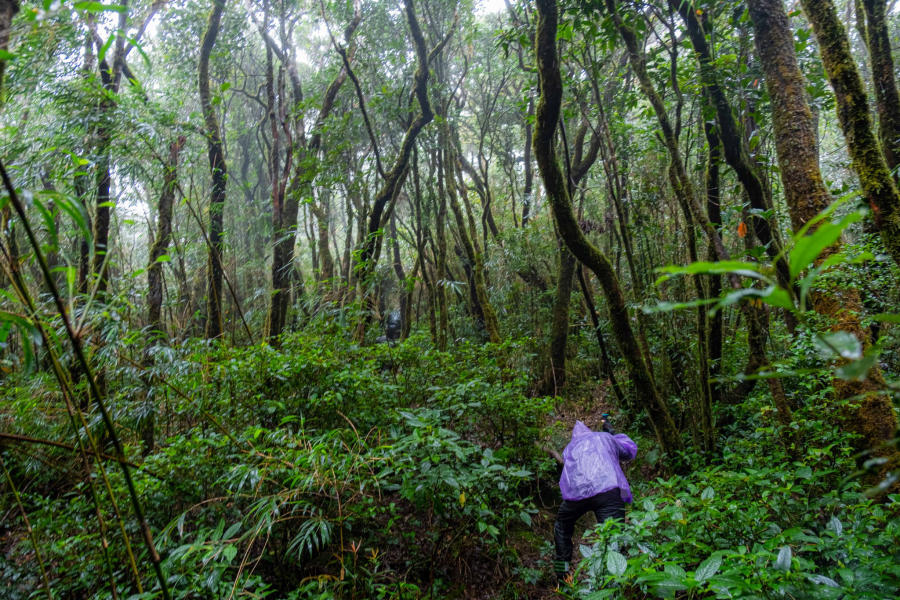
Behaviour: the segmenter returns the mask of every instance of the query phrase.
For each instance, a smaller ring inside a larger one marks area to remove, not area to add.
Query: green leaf
[[[658,269],[658,271],[669,275],[718,274],[734,273],[765,280],[769,280],[762,272],[762,266],[757,263],[730,260],[714,262],[699,261],[682,266],[675,265],[671,265]],[[657,282],[667,279],[664,275]]]
[[[696,570],[694,578],[700,584],[704,583],[716,574],[721,566],[723,561],[722,557],[717,554],[711,556],[701,563]]]
[[[795,239],[795,243],[790,255],[789,268],[791,279],[795,279],[800,272],[814,262],[823,250],[835,243],[840,237],[843,231],[850,225],[863,219],[866,211],[858,210],[848,214],[837,223],[824,223],[817,228],[813,234]]]
[[[786,571],[790,570],[792,556],[792,552],[790,546],[783,546],[780,550],[774,564],[774,568],[781,571]]]
[[[708,485],[701,494],[701,500],[710,500],[714,498],[715,492],[713,488]]]
[[[115,33],[112,33],[100,49],[97,54],[98,62],[102,63],[108,50],[112,43],[115,37]]]
[[[16,56],[16,55],[6,50],[2,49],[0,49],[0,61],[6,61],[13,60]]]
[[[837,331],[826,334],[816,336],[814,343],[824,358],[833,358],[838,357],[851,360],[856,360],[862,357],[862,346],[860,342],[852,333],[845,331]]]
[[[74,9],[95,13],[108,11],[117,12],[123,12],[126,8],[121,5],[106,5],[100,2],[94,1],[83,1],[74,3]]]
[[[606,563],[607,569],[612,575],[619,576],[623,575],[627,569],[627,560],[625,556],[614,550],[607,552]]]
[[[836,374],[839,378],[850,381],[864,381],[870,369],[874,367],[878,356],[878,352],[871,352],[860,359],[853,361],[842,366],[835,371]]]
[[[698,299],[686,302],[681,302],[675,303],[671,302],[661,301],[652,306],[647,305],[641,306],[642,312],[646,314],[653,314],[663,312],[668,312],[712,304],[718,301],[717,297],[708,299]]]
[[[237,547],[229,544],[230,545],[225,546],[222,551],[222,555],[226,563],[230,563],[235,557],[237,553]]]
[[[157,257],[155,262],[160,263],[164,263],[169,262],[171,261],[171,257],[167,254],[163,254]]]
[[[772,285],[764,290],[760,297],[766,304],[788,310],[794,310],[794,304],[788,291],[778,286]]]
[[[896,323],[900,323],[900,313],[879,313],[872,316],[871,319],[875,321],[882,322]]]

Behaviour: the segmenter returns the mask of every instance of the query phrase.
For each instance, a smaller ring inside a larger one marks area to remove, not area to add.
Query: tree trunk
[[[161,310],[163,295],[163,263],[159,261],[160,257],[167,253],[169,243],[171,238],[173,206],[177,181],[177,168],[179,157],[179,153],[185,142],[185,137],[181,137],[170,145],[168,159],[164,165],[164,175],[162,191],[159,199],[157,221],[157,230],[154,243],[150,250],[149,260],[147,272],[148,276],[148,327],[152,338],[162,339],[165,335],[165,330],[161,316]]]
[[[19,11],[19,0],[0,0],[0,51],[8,51],[13,16]],[[8,201],[0,210],[0,233],[3,237],[10,260],[18,262],[18,251],[14,231],[11,225],[11,211]],[[0,59],[0,109],[5,102],[4,79],[6,59]],[[7,285],[4,277],[3,277],[3,286]]]
[[[566,353],[570,316],[570,305],[573,282],[577,261],[567,248],[563,240],[558,239],[559,263],[557,286],[552,312],[551,331],[549,353],[549,363],[541,385],[542,393],[556,396],[566,383]]]
[[[775,139],[785,196],[794,230],[798,231],[832,202],[821,176],[815,142],[815,130],[811,113],[807,104],[804,81],[794,51],[788,18],[781,0],[749,0],[748,6],[756,31],[756,45],[764,71],[772,105]],[[852,409],[849,415],[842,411],[837,421],[847,421],[851,429],[862,436],[866,448],[897,459],[896,450],[888,451],[884,444],[894,438],[897,425],[890,396],[880,392],[885,385],[877,364],[871,369],[865,381],[833,380],[836,395],[842,399],[861,397],[858,408]],[[813,309],[830,320],[832,330],[848,331],[866,345],[867,337],[858,319],[861,303],[858,291],[849,285],[837,290],[818,290],[811,295]],[[819,256],[817,264],[840,249],[837,242]]]
[[[704,122],[704,129],[708,146],[708,152],[705,176],[706,204],[707,215],[711,223],[717,231],[721,228],[721,210],[720,199],[719,166],[721,159],[721,143],[713,123]],[[716,381],[721,371],[721,365],[723,341],[723,326],[722,311],[715,311],[708,315],[708,350],[710,385],[710,402],[713,407],[718,405],[722,398],[721,384]],[[708,281],[708,298],[718,298],[722,291],[722,275],[710,275]],[[707,249],[708,260],[712,261],[716,259],[715,250],[710,242]]]
[[[663,452],[674,451],[681,447],[681,440],[668,408],[660,395],[644,360],[630,324],[630,320],[622,291],[608,258],[589,242],[579,227],[572,208],[568,187],[558,162],[553,140],[560,114],[562,94],[562,84],[556,47],[558,13],[555,0],[537,0],[538,18],[536,37],[536,60],[539,74],[540,98],[536,111],[536,123],[534,137],[534,152],[560,234],[572,254],[594,272],[603,287],[607,300],[614,332],[626,362],[642,408],[646,409]]]
[[[888,168],[894,172],[900,163],[900,95],[897,88],[891,47],[886,16],[886,0],[862,0],[865,13],[865,40],[868,48],[879,119],[879,132],[883,151]],[[898,176],[894,173],[895,182]]]
[[[872,209],[876,226],[879,230],[884,244],[896,263],[900,265],[900,196],[889,171],[873,131],[868,109],[868,100],[858,71],[852,57],[848,38],[832,0],[801,0],[804,11],[812,25],[819,47],[825,70],[835,94],[838,118],[847,143],[853,169],[857,172],[863,193]]]
[[[10,36],[12,19],[19,10],[19,0],[0,0],[0,51],[8,51]],[[2,106],[5,97],[3,89],[3,85],[6,63],[6,59],[0,59],[0,106]]]
[[[202,39],[198,69],[199,73],[199,92],[206,129],[209,162],[212,181],[209,214],[207,280],[207,296],[205,334],[208,339],[219,337],[222,333],[222,316],[221,307],[223,271],[222,263],[223,237],[223,215],[226,192],[227,173],[220,128],[211,102],[209,74],[209,58],[217,37],[225,0],[213,0],[213,8],[209,16],[207,29]]]
[[[680,14],[684,22],[700,66],[700,75],[705,89],[716,112],[719,134],[726,161],[732,168],[747,194],[751,205],[757,212],[751,220],[756,236],[765,247],[768,255],[775,260],[779,283],[786,288],[791,284],[786,254],[782,254],[783,244],[779,238],[774,220],[764,217],[764,213],[772,208],[771,195],[750,157],[731,107],[720,84],[713,57],[707,41],[705,29],[697,13],[691,1],[668,0],[670,8]]]
[[[418,65],[414,78],[415,82],[414,90],[420,110],[407,129],[401,142],[399,151],[390,170],[384,176],[383,185],[376,195],[370,215],[364,243],[359,255],[358,264],[363,294],[363,315],[358,324],[353,338],[357,341],[362,341],[366,326],[371,318],[370,308],[373,301],[370,291],[371,284],[370,280],[375,271],[381,244],[381,234],[408,168],[413,146],[419,133],[434,118],[428,95],[429,59],[423,34],[415,14],[413,0],[405,0],[405,9],[407,20],[414,43]]]
[[[532,153],[532,121],[534,114],[534,102],[533,98],[529,98],[528,111],[525,121],[524,171],[525,181],[524,180],[522,215],[522,226],[523,228],[528,224],[531,214],[533,199],[533,176]]]
[[[576,268],[576,271],[584,300],[591,318],[601,355],[601,359],[605,373],[609,380],[617,400],[620,406],[628,406],[628,402],[626,397],[618,383],[615,373],[615,368],[609,355],[607,347],[602,331],[591,288],[584,274],[584,266],[579,264]]]

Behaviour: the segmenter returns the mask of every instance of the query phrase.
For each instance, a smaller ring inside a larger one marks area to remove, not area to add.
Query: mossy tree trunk
[[[812,115],[806,100],[804,80],[795,55],[792,34],[782,0],[748,0],[748,6],[756,32],[756,45],[764,71],[772,107],[776,147],[786,199],[794,231],[798,231],[831,203],[831,197],[823,182],[819,166],[815,140],[816,132]],[[835,394],[842,399],[860,397],[859,406],[849,414],[840,412],[836,419],[863,436],[863,442],[868,449],[880,448],[893,437],[898,425],[890,397],[880,392],[883,387],[883,379],[879,368],[875,365],[864,381],[834,380]],[[850,285],[834,290],[819,290],[811,295],[812,308],[830,321],[832,330],[848,331],[865,343],[866,336],[858,317],[862,304],[857,289]],[[820,256],[817,263],[840,249],[838,242]]]
[[[896,263],[900,265],[900,197],[873,131],[868,108],[868,101],[859,72],[853,60],[847,34],[832,0],[800,0],[804,11],[813,27],[826,73],[834,91],[840,125],[846,139],[853,169],[858,175],[863,193],[873,211],[875,223],[880,232],[884,245]]]
[[[602,286],[607,300],[614,333],[626,362],[639,399],[639,406],[647,411],[662,451],[675,451],[682,446],[680,436],[665,402],[658,392],[631,326],[624,296],[612,266],[607,257],[589,242],[580,228],[573,210],[567,184],[557,159],[554,138],[560,114],[563,89],[556,46],[557,41],[558,11],[555,0],[537,0],[536,60],[539,76],[540,96],[537,108],[534,138],[534,153],[560,235],[572,254],[594,272]]]
[[[888,168],[894,172],[900,164],[900,97],[896,83],[892,52],[886,17],[886,0],[862,0],[865,17],[865,38],[868,50],[876,99],[877,110],[879,119],[879,132],[883,151]],[[894,173],[895,181],[898,173]]]
[[[577,260],[568,249],[563,240],[558,239],[559,250],[557,288],[552,311],[551,328],[551,335],[548,364],[540,387],[544,392],[556,394],[566,383],[566,353],[570,320],[570,303]],[[589,125],[584,121],[576,134],[570,158],[570,150],[566,147],[566,171],[568,175],[568,190],[571,198],[599,155],[602,138],[600,133],[595,130],[586,152],[584,146]],[[568,142],[564,135],[564,143]]]
[[[152,337],[164,337],[165,328],[162,322],[161,313],[163,294],[163,263],[159,259],[167,253],[172,231],[172,224],[173,208],[177,183],[177,169],[180,151],[185,142],[185,137],[179,137],[176,141],[170,144],[168,158],[164,164],[163,186],[158,205],[157,224],[157,229],[154,242],[150,250],[149,261],[147,270],[148,278],[148,324]]]
[[[0,0],[0,51],[8,51],[11,31],[12,20],[19,10],[19,4],[18,0]],[[4,98],[3,82],[7,60],[0,58],[0,106],[2,106]]]
[[[210,94],[209,59],[218,34],[225,0],[213,0],[213,8],[209,17],[206,31],[201,42],[198,69],[198,85],[202,111],[206,129],[208,156],[212,181],[209,211],[207,278],[207,298],[205,331],[207,339],[216,338],[222,334],[222,294],[223,272],[222,260],[223,240],[223,215],[226,192],[227,174],[222,137]]]
[[[720,182],[719,173],[719,166],[721,159],[721,142],[713,124],[705,120],[704,131],[707,140],[708,150],[705,172],[706,211],[710,222],[717,231],[721,228]],[[712,406],[718,405],[722,398],[721,384],[716,381],[720,373],[723,343],[723,324],[722,311],[707,312],[708,328],[707,346],[710,381],[710,401]],[[718,275],[709,275],[708,280],[707,297],[718,298],[722,291],[722,277]],[[715,250],[710,242],[707,249],[707,260],[716,260]]]
[[[0,51],[8,51],[13,17],[19,10],[19,0],[0,0]],[[11,211],[8,203],[5,203],[0,212],[0,235],[3,235],[7,251],[12,259],[17,259],[18,255],[17,247],[11,226]],[[0,108],[4,103],[5,94],[3,84],[7,60],[0,58]]]

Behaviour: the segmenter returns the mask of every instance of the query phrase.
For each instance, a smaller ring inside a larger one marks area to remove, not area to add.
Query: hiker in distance
[[[554,531],[556,553],[553,567],[559,584],[566,579],[573,552],[572,538],[576,521],[588,511],[593,511],[599,523],[611,518],[625,519],[625,505],[632,502],[632,492],[619,462],[634,460],[637,450],[637,444],[625,434],[615,434],[608,422],[608,414],[603,414],[601,422],[602,431],[593,431],[580,421],[576,421],[570,442],[563,451],[563,468],[559,483],[563,499],[559,509]]]

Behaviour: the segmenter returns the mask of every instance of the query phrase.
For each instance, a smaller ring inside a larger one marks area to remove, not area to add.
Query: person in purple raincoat
[[[615,434],[604,417],[601,422],[603,431],[594,432],[580,421],[576,421],[570,442],[563,451],[563,468],[559,483],[563,500],[560,506],[554,528],[556,552],[554,567],[558,580],[562,581],[566,577],[573,550],[572,538],[576,521],[589,510],[594,512],[599,523],[609,518],[625,519],[625,506],[633,500],[631,490],[620,463],[634,459],[637,451],[637,444],[625,434]]]

